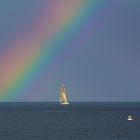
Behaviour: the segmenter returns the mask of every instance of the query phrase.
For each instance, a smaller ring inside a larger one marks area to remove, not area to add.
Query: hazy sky
[[[16,54],[14,48],[15,43],[17,47],[22,48],[23,54],[28,48],[24,45],[28,42],[32,42],[38,39],[42,35],[42,40],[46,43],[48,43],[48,36],[45,34],[48,30],[52,32],[58,27],[54,25],[55,20],[51,26],[47,26],[49,24],[50,16],[53,12],[40,12],[44,7],[44,11],[49,7],[50,2],[46,0],[0,0],[0,60],[1,78],[0,82],[2,88],[4,84],[5,89],[0,90],[1,98],[0,96],[1,101],[59,101],[59,93],[60,87],[63,82],[65,83],[70,101],[140,101],[140,0],[106,0],[98,0],[100,4],[95,0],[97,4],[93,4],[89,11],[84,9],[89,9],[89,8],[80,3],[77,4],[77,7],[74,7],[75,3],[74,3],[64,5],[61,3],[52,0],[55,8],[60,4],[60,11],[62,8],[62,12],[57,16],[57,12],[53,15],[57,18],[65,16],[65,6],[72,7],[76,14],[78,7],[81,4],[82,10],[88,11],[90,13],[83,16],[84,12],[76,16],[75,20],[84,19],[80,21],[69,20],[69,26],[63,27],[61,22],[55,24],[60,25],[64,28],[59,27],[59,32],[65,28],[64,35],[60,34],[61,38],[59,38],[61,46],[63,43],[63,48],[58,48],[57,52],[57,43],[55,45],[51,59],[47,65],[44,57],[42,64],[37,66],[43,68],[39,68],[33,78],[37,75],[36,84],[26,85],[19,84],[23,86],[15,85],[11,88],[11,92],[7,91],[10,80],[14,83],[14,77],[12,71],[16,67],[18,74],[19,67],[13,63],[24,64],[22,60],[17,62],[18,57],[16,55],[21,55],[18,49]],[[47,17],[41,23],[39,33],[35,28],[41,18],[40,15]],[[10,57],[6,55],[13,50],[14,59],[10,63]],[[33,48],[36,48],[36,41],[33,45],[31,52],[35,52]],[[46,24],[46,28],[41,31],[41,27],[45,25]],[[29,41],[27,35],[31,33],[30,37]],[[23,60],[28,57],[24,54]],[[57,36],[53,41],[57,42]],[[33,62],[38,63],[38,59]],[[13,77],[10,79],[6,78],[4,77]],[[21,77],[20,81],[25,81]],[[31,79],[29,83],[34,83]],[[14,86],[19,89],[14,90]],[[47,72],[44,74],[45,67]],[[54,53],[59,52],[56,56]],[[69,10],[68,14],[73,10]],[[86,38],[86,42],[82,40]],[[9,62],[5,60],[9,58]],[[66,43],[64,40],[66,36]],[[37,36],[38,33],[42,34]],[[85,17],[89,15],[89,18]],[[68,29],[70,25],[71,29]],[[32,53],[28,54],[32,56]],[[48,56],[50,53],[46,53]],[[39,80],[40,84],[37,84]],[[29,94],[31,90],[32,94]],[[32,90],[35,86],[36,88]]]

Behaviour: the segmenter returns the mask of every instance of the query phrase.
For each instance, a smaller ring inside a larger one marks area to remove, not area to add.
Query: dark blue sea
[[[140,140],[140,102],[76,102],[72,102],[68,105],[59,105],[61,104],[56,102],[48,103],[35,103],[37,102],[29,103],[12,103],[0,103],[0,140]],[[133,121],[127,121],[127,115],[133,115],[134,119]]]

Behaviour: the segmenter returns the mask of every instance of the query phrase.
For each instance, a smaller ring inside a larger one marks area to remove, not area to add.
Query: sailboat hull
[[[61,102],[62,105],[68,105],[70,103],[66,102],[68,103],[63,103]]]

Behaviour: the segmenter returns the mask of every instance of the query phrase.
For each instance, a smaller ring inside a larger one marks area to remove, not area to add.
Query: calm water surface
[[[140,103],[105,103],[72,103],[67,106],[63,106],[58,103],[0,103],[0,140],[140,140]],[[127,121],[127,116],[131,114],[135,116],[134,121]]]

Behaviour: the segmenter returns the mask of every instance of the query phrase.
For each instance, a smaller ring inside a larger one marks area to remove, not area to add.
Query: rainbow
[[[30,20],[32,27],[27,29],[21,36],[17,37],[17,40],[13,40],[9,43],[8,47],[5,47],[0,54],[1,56],[1,68],[0,75],[2,75],[0,82],[0,101],[11,101],[15,100],[28,101],[41,100],[42,95],[39,94],[43,94],[42,90],[46,86],[43,82],[46,78],[50,76],[49,71],[55,61],[58,61],[60,53],[67,50],[67,48],[71,47],[76,50],[85,45],[89,44],[93,39],[93,38],[103,25],[103,22],[97,18],[98,15],[103,16],[107,19],[106,15],[111,7],[110,0],[106,0],[106,2],[103,0],[100,1],[96,0],[81,0],[69,1],[55,0],[51,2],[44,4],[41,8],[35,20],[31,21]],[[47,75],[45,79],[43,76]]]

